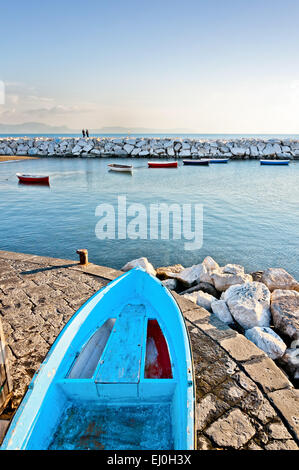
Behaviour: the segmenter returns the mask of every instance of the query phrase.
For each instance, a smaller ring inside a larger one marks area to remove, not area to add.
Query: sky
[[[203,133],[299,133],[299,0],[65,0],[42,2],[38,0],[0,0],[0,101],[2,85],[5,89],[5,102],[0,103],[0,123],[15,124],[32,121],[78,129],[85,127],[96,129],[115,126],[168,130],[175,129]]]

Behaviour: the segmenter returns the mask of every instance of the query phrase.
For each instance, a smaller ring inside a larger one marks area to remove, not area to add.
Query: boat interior
[[[147,449],[154,448],[170,449],[174,447],[171,426],[171,401],[175,386],[172,375],[172,370],[167,343],[156,319],[146,319],[145,305],[126,305],[117,318],[109,318],[92,336],[74,362],[66,379],[58,383],[72,406],[66,410],[50,445],[49,449],[83,448],[124,449],[143,448]],[[88,396],[85,410],[82,415],[81,395]],[[94,401],[90,410],[90,401]],[[153,443],[154,435],[157,442]]]

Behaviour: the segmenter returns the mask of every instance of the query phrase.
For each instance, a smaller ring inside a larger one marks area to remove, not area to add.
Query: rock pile
[[[62,156],[85,157],[94,157],[117,156],[122,157],[191,158],[212,157],[236,159],[257,159],[261,158],[278,159],[299,159],[299,140],[289,139],[261,139],[253,138],[227,139],[219,139],[215,140],[209,139],[173,138],[120,137],[116,138],[110,137],[84,138],[65,137],[61,138],[40,137],[32,138],[26,137],[18,138],[9,137],[0,139],[0,155],[39,156]]]
[[[124,271],[139,266],[161,279],[164,285],[170,289],[174,290],[185,298],[204,308],[223,322],[243,333],[246,337],[273,359],[294,379],[299,379],[299,293],[298,282],[282,268],[271,268],[262,272],[247,274],[242,266],[234,264],[228,264],[222,267],[211,257],[207,256],[201,263],[185,268],[180,264],[155,269],[145,257],[127,263],[122,269]]]

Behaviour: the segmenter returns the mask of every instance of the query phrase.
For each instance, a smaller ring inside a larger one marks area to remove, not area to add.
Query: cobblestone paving
[[[299,399],[298,392],[274,363],[259,349],[245,338],[214,318],[205,310],[174,294],[185,316],[192,344],[196,385],[196,428],[198,449],[264,449],[268,450],[291,449],[298,450],[299,432]],[[38,368],[58,334],[76,310],[96,291],[119,273],[111,269],[92,265],[83,270],[74,262],[27,255],[0,252],[0,313],[4,331],[9,348],[9,362],[14,388],[14,406],[18,406],[32,377]]]
[[[14,405],[17,406],[34,374],[61,330],[73,314],[87,299],[109,281],[91,276],[66,267],[45,265],[28,261],[0,259],[0,311],[5,337],[9,347],[9,364],[13,382],[14,394]]]
[[[197,449],[225,448],[242,449],[298,449],[296,444],[282,420],[267,398],[261,391],[255,382],[248,377],[237,363],[212,339],[192,325],[188,324],[193,350],[197,395],[196,399],[197,417],[196,425],[197,431]]]

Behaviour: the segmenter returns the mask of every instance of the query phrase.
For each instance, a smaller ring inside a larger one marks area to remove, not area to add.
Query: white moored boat
[[[132,165],[128,165],[114,164],[110,163],[112,164],[108,164],[109,170],[119,172],[124,172],[131,173],[131,175],[133,171],[133,167]]]

